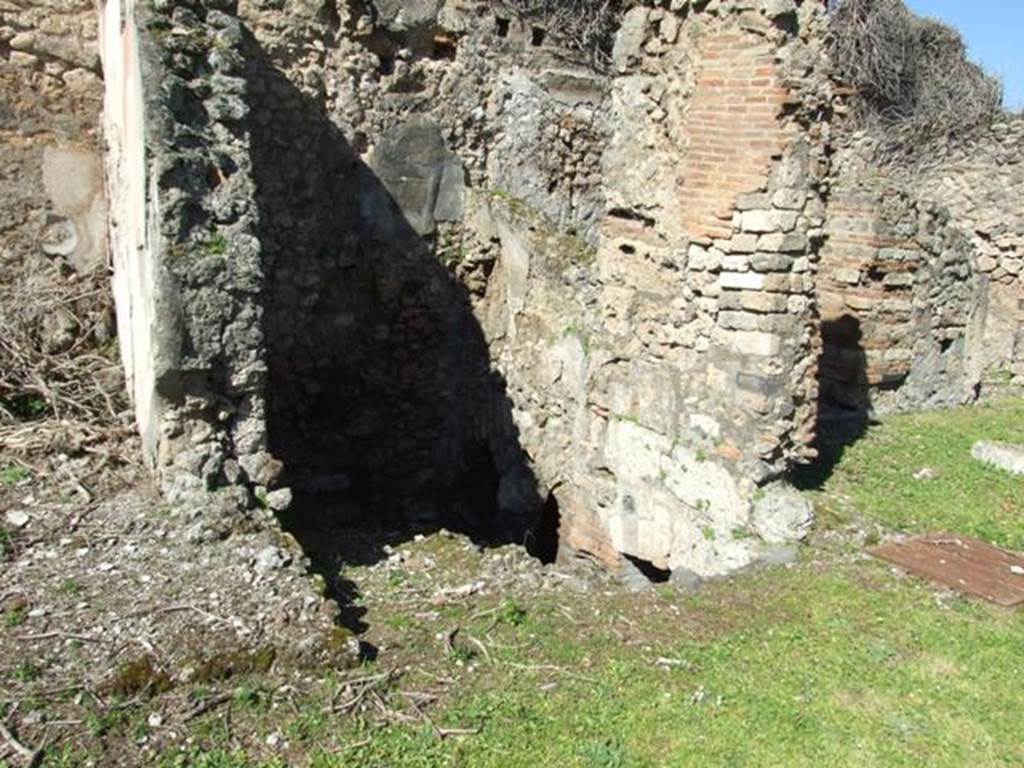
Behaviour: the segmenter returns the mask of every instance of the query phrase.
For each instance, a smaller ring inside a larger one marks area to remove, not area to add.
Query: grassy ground
[[[830,523],[858,520],[908,532],[950,531],[986,539],[998,545],[1024,551],[1024,484],[1019,477],[987,468],[969,457],[972,444],[979,439],[1024,443],[1024,401],[1017,399],[969,408],[897,417],[870,431],[864,439],[846,449],[837,471],[816,499],[825,520]],[[927,469],[931,479],[915,479],[913,475]]]
[[[666,586],[637,596],[612,587],[588,591],[486,594],[433,604],[409,599],[421,582],[456,584],[473,580],[475,564],[461,541],[436,537],[409,543],[405,567],[351,569],[346,575],[363,588],[369,640],[382,649],[378,660],[349,675],[369,676],[395,670],[396,682],[369,691],[380,704],[343,715],[328,713],[346,677],[332,674],[305,686],[257,678],[235,680],[229,707],[193,721],[179,748],[156,765],[231,768],[274,766],[453,766],[618,768],[656,766],[1020,766],[1024,759],[1024,613],[1012,613],[908,579],[860,553],[863,532],[945,530],[984,536],[1003,545],[1024,548],[1024,481],[975,464],[968,455],[972,441],[983,437],[1024,441],[1024,402],[1018,400],[961,411],[890,419],[848,450],[825,486],[814,494],[824,524],[795,567],[752,573],[710,586],[698,595],[683,595]],[[158,699],[109,726],[143,740]],[[50,752],[46,765],[81,765],[85,751]],[[932,469],[933,479],[913,479],[921,468]],[[454,644],[440,639],[458,627]],[[468,732],[439,737],[444,728]]]

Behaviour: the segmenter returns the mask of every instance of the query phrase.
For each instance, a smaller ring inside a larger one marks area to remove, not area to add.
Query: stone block
[[[988,441],[979,441],[972,446],[971,454],[973,458],[984,463],[1017,475],[1024,475],[1024,446],[1008,443]]]
[[[776,334],[757,331],[733,331],[728,334],[727,338],[730,349],[738,354],[767,357],[776,355],[781,351],[782,339]]]
[[[780,227],[773,211],[767,210],[748,210],[740,213],[740,226],[743,232],[754,233],[768,233],[778,231]]]
[[[777,232],[760,236],[758,240],[758,249],[764,251],[786,253],[805,253],[809,247],[807,236],[799,233],[785,233]]]
[[[886,275],[883,279],[883,285],[890,288],[898,288],[909,287],[913,285],[915,279],[913,273],[907,272],[893,272]]]
[[[788,272],[792,268],[794,261],[792,257],[779,253],[759,253],[750,257],[750,264],[753,269],[758,272]]]
[[[749,193],[738,195],[735,206],[736,210],[743,212],[758,210],[765,211],[771,207],[771,201],[770,196],[766,193]]]
[[[763,288],[765,281],[764,275],[750,272],[724,272],[720,275],[719,284],[722,289],[737,290],[759,290]]]
[[[762,313],[774,313],[787,311],[788,305],[788,298],[784,295],[776,293],[767,293],[745,292],[741,294],[741,305],[744,309]]]
[[[754,530],[766,543],[783,543],[803,539],[807,534],[813,521],[813,506],[800,492],[780,483],[762,489],[754,505],[751,523]]]
[[[755,234],[745,233],[736,234],[723,246],[726,251],[737,254],[749,254],[756,251],[758,239]]]
[[[772,196],[772,204],[774,207],[788,210],[798,210],[802,208],[807,200],[807,194],[806,192],[789,189],[780,189]]]
[[[727,255],[722,259],[721,266],[725,273],[738,272],[748,272],[750,265],[748,258],[744,255]]]
[[[862,275],[861,271],[853,268],[839,268],[834,271],[833,274],[836,281],[848,285],[859,285]]]

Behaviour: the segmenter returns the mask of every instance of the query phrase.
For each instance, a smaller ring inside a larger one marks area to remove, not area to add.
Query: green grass
[[[979,537],[1012,549],[1024,550],[1024,481],[1008,473],[985,466],[969,456],[973,442],[983,439],[1024,443],[1024,400],[1009,400],[1000,403],[894,418],[871,430],[864,439],[847,448],[838,469],[818,497],[826,519],[832,512],[843,518],[852,517],[904,532],[951,532]],[[935,471],[934,479],[916,480],[912,475],[925,467]]]
[[[19,465],[11,464],[0,469],[0,485],[9,486],[14,486],[29,478],[31,474],[27,469]]]
[[[379,660],[355,676],[401,667],[408,670],[396,688],[379,694],[393,707],[410,712],[398,691],[443,690],[427,721],[373,727],[372,719],[324,712],[339,684],[335,677],[291,706],[267,707],[272,688],[249,679],[235,691],[233,723],[256,734],[245,753],[225,742],[219,716],[196,722],[194,753],[165,755],[156,765],[255,768],[283,765],[434,768],[444,766],[478,768],[683,768],[688,766],[939,767],[1024,766],[1024,615],[941,592],[926,582],[898,576],[887,566],[822,536],[797,566],[750,573],[709,585],[698,595],[685,595],[666,585],[640,596],[617,590],[496,594],[437,606],[440,620],[427,619],[423,606],[397,600],[414,580],[377,576],[381,592],[368,607],[369,639],[384,648]],[[815,500],[845,521],[903,530],[948,530],[980,534],[1011,547],[1024,540],[1022,481],[973,463],[968,451],[976,438],[1023,440],[1024,402],[1013,401],[961,411],[892,418],[849,449]],[[432,536],[419,545],[447,575],[471,579],[459,558],[474,557],[455,540]],[[290,743],[288,755],[275,755],[263,746],[263,737],[276,730]],[[460,627],[454,652],[445,651],[436,631]],[[435,727],[476,730],[472,735],[439,738]],[[917,482],[911,475],[927,465],[936,478]],[[357,582],[372,572],[346,571]],[[486,641],[486,655],[469,638]]]

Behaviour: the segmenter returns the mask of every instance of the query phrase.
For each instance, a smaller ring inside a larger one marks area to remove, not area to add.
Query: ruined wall
[[[256,238],[248,140],[243,121],[247,114],[241,52],[242,31],[237,18],[216,8],[232,9],[229,3],[136,4],[131,0],[113,0],[102,5],[102,50],[107,82],[105,116],[111,198],[111,234],[121,347],[146,454],[171,502],[192,506],[197,514],[209,508],[231,513],[249,505],[249,488],[267,481],[261,475],[267,464],[263,402],[264,371],[258,297],[262,289],[260,246]]]
[[[817,285],[824,347],[820,374],[825,405],[880,411],[960,404],[974,400],[986,383],[1009,382],[1020,370],[1021,230],[1024,225],[1019,206],[1024,190],[1021,166],[1024,150],[1019,120],[981,130],[974,141],[954,145],[912,165],[877,161],[874,144],[864,135],[846,136],[832,162],[825,246]]]
[[[969,238],[976,257],[976,269],[985,288],[985,300],[980,321],[978,355],[984,381],[990,384],[1024,381],[1024,220],[1024,118],[1006,116],[981,132],[968,143],[935,160],[919,180],[919,193],[925,200],[933,201],[947,210],[953,224]]]
[[[675,14],[666,9],[636,8],[627,15],[616,48],[616,69],[598,113],[606,116],[606,143],[601,156],[601,191],[605,204],[592,252],[574,261],[546,243],[551,237],[526,206],[497,198],[487,210],[502,249],[485,300],[486,326],[499,367],[507,373],[522,439],[545,486],[553,487],[562,515],[563,539],[572,547],[604,556],[621,552],[673,571],[706,575],[745,565],[766,542],[797,536],[810,519],[806,508],[775,484],[788,462],[801,454],[815,400],[814,383],[808,376],[813,310],[810,294],[823,208],[817,190],[823,136],[810,136],[807,122],[824,98],[812,67],[791,78],[794,61],[813,62],[814,8],[717,4],[701,13]]]
[[[222,488],[232,503],[243,504],[247,488],[280,508],[295,494],[337,514],[378,526],[389,517],[459,525],[520,542],[541,535],[542,510],[555,511],[564,550],[583,550],[615,566],[623,554],[684,574],[712,575],[743,566],[776,542],[803,535],[810,507],[780,482],[789,463],[806,454],[815,406],[813,277],[822,238],[822,192],[828,96],[819,49],[821,10],[815,2],[642,3],[624,18],[608,72],[574,59],[543,29],[508,16],[492,3],[289,3],[243,0],[235,18],[232,3],[108,4],[105,40],[119,306],[129,332],[122,339],[150,452],[175,500]]]
[[[968,238],[950,222],[948,213],[939,206],[922,201],[892,174],[863,161],[854,149],[841,151],[833,164],[835,180],[830,193],[826,230],[827,237],[817,282],[823,352],[819,370],[824,408],[884,411],[963,404],[975,398],[980,377],[977,355],[981,319],[978,313],[986,297]]]

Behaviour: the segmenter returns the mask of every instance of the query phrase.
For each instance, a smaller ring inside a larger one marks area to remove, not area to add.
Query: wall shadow
[[[791,482],[797,487],[804,490],[820,489],[831,476],[847,448],[865,435],[871,423],[872,404],[861,322],[857,317],[847,314],[836,319],[823,322],[821,326],[822,349],[818,369],[818,401],[813,446],[817,451],[817,458],[811,463],[793,467],[790,471]]]
[[[420,210],[408,212],[420,193],[427,213],[439,191],[428,161],[447,151],[438,131],[419,121],[392,146],[390,186],[361,159],[368,137],[343,135],[318,100],[299,91],[246,31],[252,167],[264,263],[263,328],[267,358],[267,421],[270,452],[284,464],[278,485],[292,488],[296,502],[280,516],[283,526],[296,537],[342,607],[344,623],[361,631],[358,588],[341,575],[345,564],[371,564],[387,556],[385,547],[442,527],[469,535],[480,545],[523,544],[539,521],[543,501],[519,443],[504,379],[492,368],[485,336],[473,314],[468,291],[436,256],[437,230]],[[387,137],[377,137],[377,148],[388,145]],[[405,213],[395,198],[395,190],[403,197]]]

